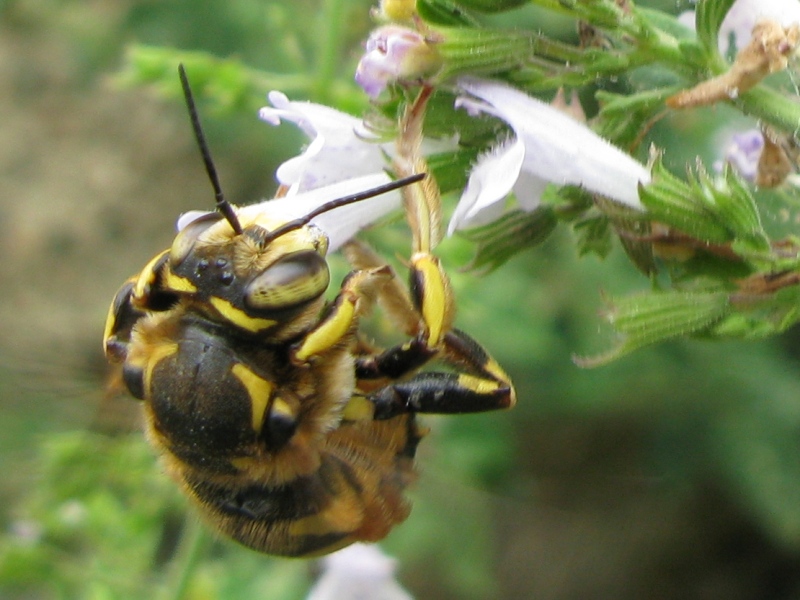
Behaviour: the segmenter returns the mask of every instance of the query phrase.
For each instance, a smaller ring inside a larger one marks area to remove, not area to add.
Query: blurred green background
[[[212,197],[181,102],[146,88],[119,84],[126,48],[133,43],[206,51],[270,73],[259,93],[288,82],[293,97],[332,102],[357,114],[367,103],[351,81],[362,43],[372,25],[367,0],[98,1],[8,0],[0,3],[0,247],[6,260],[0,261],[0,469],[0,598],[303,598],[314,579],[315,563],[268,558],[205,535],[137,430],[135,402],[103,394],[107,372],[100,345],[107,306],[119,285],[172,240],[175,217],[184,210],[211,207]],[[665,598],[787,599],[800,597],[800,389],[796,331],[767,342],[728,343],[676,342],[637,352],[605,368],[581,371],[570,359],[607,349],[610,335],[601,325],[602,292],[622,294],[648,286],[617,247],[606,260],[576,256],[573,232],[563,228],[541,248],[523,253],[490,276],[462,272],[472,249],[461,239],[448,239],[439,249],[454,280],[459,309],[457,324],[483,342],[516,381],[520,403],[510,413],[424,419],[434,430],[420,448],[421,476],[411,517],[381,545],[399,560],[399,579],[418,598]],[[258,121],[252,109],[264,95],[241,101],[201,103],[203,119],[226,193],[233,202],[248,203],[273,193],[275,166],[297,152],[302,138],[290,127],[274,129]],[[676,168],[700,154],[710,164],[734,116],[721,108],[668,117],[647,139],[666,149],[666,162]],[[542,28],[565,39],[574,39],[574,23],[525,6],[495,22]],[[389,258],[407,250],[407,230],[401,222],[372,236]],[[676,13],[682,5],[654,2],[648,4]]]

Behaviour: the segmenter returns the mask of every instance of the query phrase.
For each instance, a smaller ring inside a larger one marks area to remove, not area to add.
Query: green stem
[[[343,27],[344,25],[345,0],[325,0],[322,13],[323,25],[321,38],[317,47],[314,93],[315,100],[323,104],[327,104],[330,98],[330,89],[334,79]]]
[[[791,100],[778,91],[762,85],[759,85],[735,99],[731,102],[746,114],[760,119],[778,128],[795,135],[800,131],[800,104]]]
[[[206,529],[198,520],[197,516],[192,513],[187,513],[178,551],[171,564],[167,577],[167,585],[163,596],[163,600],[184,600],[196,568],[207,544],[211,539]]]

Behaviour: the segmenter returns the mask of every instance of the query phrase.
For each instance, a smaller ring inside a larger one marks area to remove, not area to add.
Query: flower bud
[[[381,0],[378,11],[379,18],[390,21],[409,21],[416,12],[416,0]]]
[[[759,158],[764,147],[764,138],[759,129],[751,129],[746,131],[735,133],[725,150],[724,160],[715,162],[714,166],[716,171],[721,172],[726,164],[730,164],[742,177],[751,182],[755,181],[757,173]]]
[[[366,44],[366,53],[359,62],[355,77],[356,81],[371,98],[377,98],[389,84],[399,81],[411,81],[435,74],[442,65],[442,59],[435,45],[418,32],[411,29],[394,25],[388,25],[374,30]]]

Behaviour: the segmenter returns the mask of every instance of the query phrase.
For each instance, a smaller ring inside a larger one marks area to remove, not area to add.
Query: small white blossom
[[[253,219],[261,212],[273,219],[278,218],[287,221],[304,216],[327,202],[371,189],[390,182],[389,176],[384,172],[349,179],[319,188],[238,208],[237,212],[242,218]],[[329,239],[329,251],[335,251],[351,238],[360,230],[399,208],[401,202],[399,192],[395,191],[329,211],[314,218],[312,223],[322,229]],[[176,227],[179,232],[195,220],[213,211],[188,211],[179,217]]]
[[[289,189],[284,197],[239,208],[238,212],[251,215],[261,212],[288,220],[303,216],[327,202],[372,189],[391,181],[385,170],[395,150],[393,141],[379,141],[365,129],[361,120],[348,114],[326,106],[309,102],[291,101],[281,92],[270,92],[269,98],[273,106],[262,108],[259,113],[260,119],[277,126],[282,120],[294,123],[309,137],[310,143],[301,154],[286,161],[278,169],[276,175],[280,183]],[[331,251],[335,250],[362,229],[401,207],[401,191],[394,191],[319,215],[312,222],[323,230],[329,237]],[[439,152],[453,149],[456,144],[454,139],[444,140],[423,140],[422,153]],[[178,231],[210,211],[190,211],[180,216],[177,223]]]
[[[277,177],[281,184],[288,186],[294,191],[301,192],[360,176],[382,172],[387,165],[385,153],[392,145],[378,143],[370,133],[365,130],[361,120],[351,115],[323,105],[300,101],[291,101],[282,93],[273,90],[268,97],[273,106],[261,108],[258,117],[272,125],[278,125],[282,121],[292,122],[305,133],[311,141],[302,154],[283,163],[277,170]]]
[[[457,83],[459,88],[468,95],[457,99],[457,105],[471,112],[490,114],[508,123],[515,134],[479,158],[470,175],[468,183],[449,225],[449,234],[458,229],[487,223],[499,217],[504,210],[506,197],[513,191],[521,208],[530,211],[538,206],[542,192],[549,183],[560,185],[577,185],[636,209],[643,209],[638,197],[638,185],[649,183],[650,175],[644,166],[566,114],[503,83],[462,76]]]
[[[395,580],[396,561],[382,553],[376,545],[354,544],[323,559],[323,572],[308,595],[307,600],[413,600],[412,596]]]
[[[392,144],[381,144],[371,141],[360,120],[350,115],[326,106],[309,102],[290,101],[283,93],[273,91],[268,95],[273,107],[263,107],[258,114],[261,119],[276,126],[283,120],[296,124],[311,140],[303,152],[280,165],[276,173],[277,180],[289,190],[283,198],[267,200],[237,209],[241,213],[253,215],[260,212],[288,220],[303,216],[327,202],[388,183],[390,179],[384,170],[387,164],[386,153]],[[399,207],[401,203],[400,192],[395,191],[352,205],[342,207],[319,216],[312,222],[321,228],[329,238],[331,251],[338,248],[362,228],[374,222]],[[209,211],[192,211],[182,214],[177,223],[178,232]]]

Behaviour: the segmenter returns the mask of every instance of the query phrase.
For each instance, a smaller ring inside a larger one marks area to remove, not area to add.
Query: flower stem
[[[314,96],[317,101],[325,105],[330,99],[330,92],[335,74],[337,60],[339,56],[339,48],[344,22],[343,14],[345,10],[345,0],[325,0],[323,7],[322,19],[324,24],[317,49],[314,91]]]
[[[167,584],[162,600],[183,600],[186,596],[192,577],[207,544],[211,539],[206,529],[199,521],[196,515],[188,512],[185,518],[184,529],[176,555],[173,560],[167,576]]]
[[[779,92],[763,85],[759,85],[749,91],[732,100],[733,104],[739,108],[746,114],[760,119],[791,134],[796,135],[800,129],[800,104],[791,100]]]

